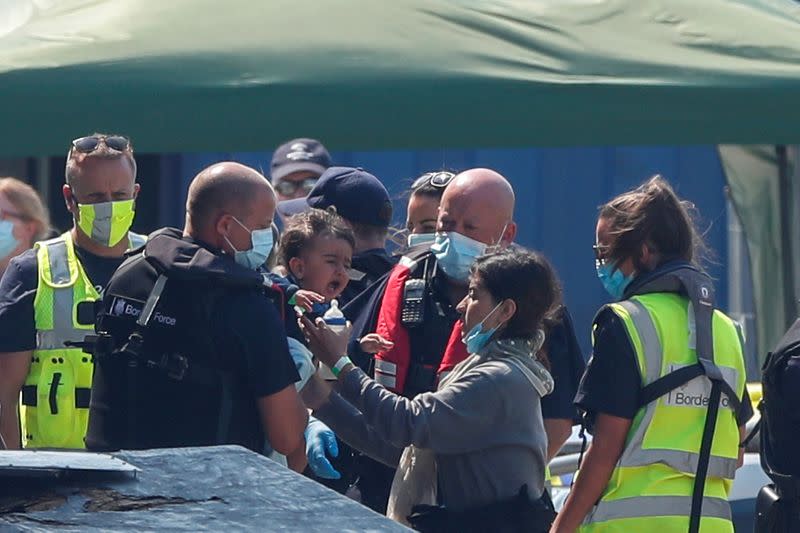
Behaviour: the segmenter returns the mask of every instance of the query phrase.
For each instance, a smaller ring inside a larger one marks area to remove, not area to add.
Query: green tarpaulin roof
[[[0,5],[0,156],[64,152],[66,138],[96,130],[130,133],[141,151],[261,150],[293,136],[317,136],[334,148],[438,147],[455,146],[796,142],[800,138],[800,7],[789,0],[515,0],[286,0],[8,0]]]

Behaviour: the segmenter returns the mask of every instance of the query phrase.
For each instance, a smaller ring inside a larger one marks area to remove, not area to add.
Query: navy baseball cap
[[[270,167],[270,178],[273,183],[292,173],[303,171],[309,171],[320,175],[332,164],[330,155],[326,148],[318,140],[307,138],[298,138],[287,142],[278,147],[274,152]]]
[[[301,198],[279,202],[277,208],[278,212],[285,218],[312,208],[325,209],[332,206],[336,208],[337,213],[348,221],[382,227],[388,227],[392,217],[392,203],[387,189],[376,177],[360,168],[342,167],[331,167],[324,172],[306,198]]]

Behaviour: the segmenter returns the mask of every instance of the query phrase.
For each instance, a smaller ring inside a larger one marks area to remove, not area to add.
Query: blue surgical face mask
[[[12,221],[8,220],[0,220],[0,259],[5,258],[18,247],[19,241],[13,236],[14,225]]]
[[[615,300],[621,300],[624,294],[625,290],[633,280],[633,274],[626,276],[620,270],[609,263],[597,264],[596,268],[598,277],[606,290]]]
[[[486,244],[476,241],[457,232],[449,232],[445,233],[437,233],[431,249],[437,260],[437,264],[448,277],[457,281],[466,282],[469,276],[470,268],[477,258],[482,255],[487,248]]]
[[[483,331],[484,322],[501,306],[502,302],[500,302],[485,316],[483,320],[472,328],[463,339],[468,353],[473,354],[477,353],[484,348],[502,323]]]
[[[418,234],[409,234],[407,240],[407,245],[409,248],[425,244],[433,243],[436,237],[436,233],[420,233]]]
[[[226,235],[225,240],[235,252],[234,259],[239,265],[249,269],[255,270],[264,265],[273,247],[273,233],[271,227],[257,230],[249,230],[235,217],[232,218],[251,235],[252,245],[251,249],[242,251],[236,250]]]

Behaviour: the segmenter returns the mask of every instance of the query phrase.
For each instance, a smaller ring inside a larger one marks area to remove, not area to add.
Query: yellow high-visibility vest
[[[65,342],[80,342],[95,329],[93,324],[78,324],[78,305],[83,302],[94,302],[101,297],[85,273],[76,255],[71,235],[68,231],[59,237],[36,243],[38,267],[38,285],[34,303],[36,335],[36,347],[33,353],[29,372],[21,394],[22,443],[25,448],[83,448],[87,427],[93,367],[92,357],[78,348],[65,347]],[[145,243],[145,237],[129,233],[132,249]]]
[[[682,532],[688,531],[693,489],[712,382],[703,375],[640,408],[634,417],[623,452],[598,503],[586,518],[580,530],[584,532],[625,532],[634,531]],[[638,296],[609,306],[621,320],[634,348],[643,387],[679,368],[697,363],[693,315],[688,298],[672,293],[656,293]],[[730,507],[727,500],[737,465],[739,437],[736,415],[723,394],[716,424],[705,489],[700,524],[700,532],[733,532]],[[713,318],[714,361],[721,369],[725,379],[741,399],[746,379],[741,343],[736,324],[722,312],[715,310]]]

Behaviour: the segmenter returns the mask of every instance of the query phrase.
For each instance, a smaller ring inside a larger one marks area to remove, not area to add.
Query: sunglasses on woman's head
[[[93,135],[72,140],[72,146],[75,151],[86,154],[94,152],[102,144],[115,151],[124,152],[132,149],[130,140],[124,136],[118,135],[105,136],[99,135]]]
[[[431,172],[422,175],[413,182],[412,189],[417,189],[425,185],[429,184],[432,186],[439,188],[444,188],[455,178],[455,173],[444,171],[439,172]]]

